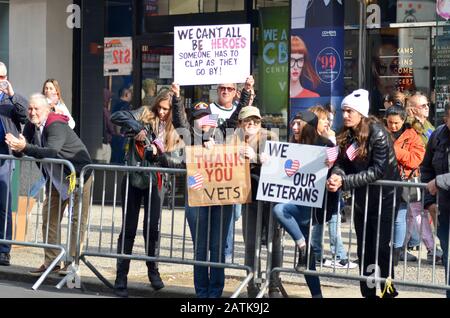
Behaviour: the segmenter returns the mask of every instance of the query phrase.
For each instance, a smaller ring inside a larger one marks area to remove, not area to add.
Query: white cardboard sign
[[[250,74],[251,40],[251,29],[250,24],[234,24],[228,25],[186,26],[174,28],[174,78],[175,82],[181,85],[202,85],[226,83],[243,83]]]
[[[325,185],[328,169],[325,164],[326,156],[326,152],[325,147],[288,143],[268,141],[265,147],[265,153],[269,159],[262,165],[257,194],[257,200],[283,203],[287,203],[311,207],[321,208],[325,191]]]

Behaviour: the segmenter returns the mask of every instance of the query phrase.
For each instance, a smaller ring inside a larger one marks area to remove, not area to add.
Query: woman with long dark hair
[[[391,138],[382,124],[374,117],[369,115],[369,108],[368,91],[359,89],[344,98],[341,105],[343,116],[344,127],[337,137],[337,143],[340,148],[339,155],[330,177],[327,182],[327,187],[330,192],[335,192],[342,188],[344,190],[354,190],[354,221],[357,240],[357,252],[361,275],[368,277],[376,271],[375,264],[379,266],[381,278],[394,277],[393,266],[390,266],[390,253],[391,233],[393,218],[393,207],[396,211],[394,204],[399,202],[399,190],[394,200],[394,187],[383,187],[380,199],[380,186],[370,185],[376,180],[390,180],[399,181],[400,177],[397,167],[397,162]],[[360,288],[363,297],[376,297],[376,285],[371,286],[365,281],[360,281]],[[398,295],[395,289],[389,289],[382,297],[394,297]],[[381,216],[379,217],[379,205],[381,205]],[[384,281],[381,285],[383,290],[385,286]],[[366,203],[366,193],[369,197]]]

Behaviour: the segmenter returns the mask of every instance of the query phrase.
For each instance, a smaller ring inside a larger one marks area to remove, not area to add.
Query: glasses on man
[[[235,88],[233,87],[228,87],[220,86],[219,89],[220,91],[224,91],[231,92],[235,91]]]
[[[291,58],[290,61],[290,67],[294,67],[296,64],[298,68],[301,68],[303,66],[304,62],[304,57],[300,57],[302,58],[294,59],[296,58]]]
[[[248,123],[253,122],[254,125],[260,125],[262,121],[261,119],[253,118],[246,118],[242,120],[244,121],[243,122],[246,124],[250,124]]]

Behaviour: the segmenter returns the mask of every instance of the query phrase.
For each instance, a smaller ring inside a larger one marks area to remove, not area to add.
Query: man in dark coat
[[[68,125],[68,116],[54,113],[43,95],[35,94],[30,97],[30,105],[28,111],[29,120],[24,129],[24,134],[17,138],[10,134],[6,134],[6,142],[14,153],[19,156],[23,154],[40,159],[47,158],[65,159],[72,163],[78,176],[84,166],[91,163],[91,159],[85,146],[76,134]],[[46,198],[43,204],[42,214],[43,220],[43,238],[47,237],[46,244],[61,244],[57,240],[61,237],[60,233],[60,224],[63,214],[59,212],[64,210],[70,201],[69,184],[70,170],[65,168],[61,177],[61,169],[57,167],[50,168],[49,164],[43,164],[43,172],[47,180],[46,193]],[[90,176],[85,179],[82,196],[83,204],[81,221],[80,244],[84,241],[89,205],[89,197],[92,180]],[[75,190],[70,248],[69,252],[71,257],[75,257],[77,240],[79,193]],[[39,268],[30,272],[34,275],[41,275],[57,257],[58,250],[45,248],[45,261]],[[71,258],[62,270],[59,265],[55,265],[53,272],[60,271],[60,274],[66,274]]]
[[[450,119],[450,106],[446,105],[445,123],[437,128],[432,134],[427,145],[424,159],[420,167],[421,181],[427,184],[427,191],[425,195],[424,208],[428,209],[437,227],[437,233],[443,252],[442,258],[445,268],[447,283],[450,281],[448,275],[447,277],[449,240],[450,204]],[[447,298],[450,298],[450,290],[447,290]],[[437,211],[437,203],[439,207],[439,211]]]
[[[5,135],[8,133],[18,136],[21,128],[20,124],[26,122],[26,112],[28,104],[24,98],[15,93],[11,84],[7,79],[7,69],[4,63],[0,62],[0,154],[7,155],[12,154],[5,141]],[[11,176],[14,168],[13,163],[9,160],[0,160],[0,239],[12,240],[12,232],[11,191]],[[10,245],[0,244],[0,265],[6,266],[10,265]],[[4,232],[5,226],[5,221],[7,224],[6,229],[6,233]]]

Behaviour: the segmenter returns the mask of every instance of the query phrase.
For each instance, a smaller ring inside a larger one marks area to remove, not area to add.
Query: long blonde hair
[[[145,124],[150,124],[156,135],[159,131],[160,120],[158,114],[160,103],[167,100],[169,101],[170,108],[166,122],[164,140],[165,151],[169,152],[175,150],[181,140],[173,125],[172,120],[172,104],[173,92],[169,90],[162,90],[156,97],[152,105],[151,106],[145,105],[143,112],[139,120]]]

